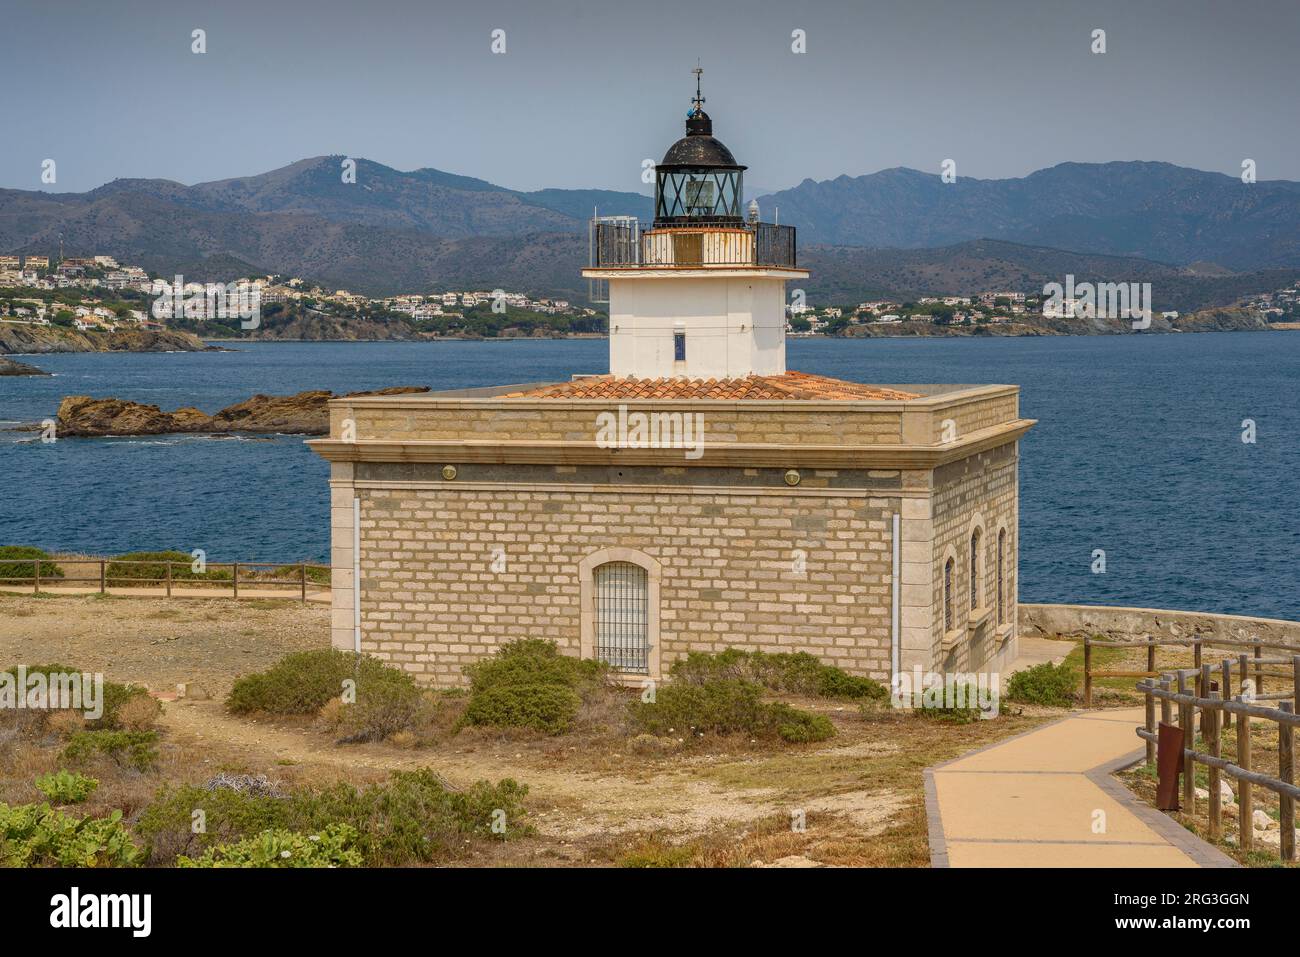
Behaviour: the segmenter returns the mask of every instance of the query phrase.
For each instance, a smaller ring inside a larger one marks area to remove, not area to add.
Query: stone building
[[[655,220],[645,224],[621,217],[592,222],[592,266],[583,273],[609,302],[611,373],[567,381],[427,394],[333,400],[330,437],[309,443],[331,463],[333,642],[373,654],[439,686],[463,683],[462,668],[515,638],[551,638],[565,653],[605,659],[629,683],[659,678],[686,652],[738,646],[771,651],[806,651],[851,672],[886,680],[896,672],[996,670],[1015,657],[1018,532],[1018,441],[1033,423],[1018,416],[1018,387],[1005,385],[863,385],[785,369],[785,283],[809,275],[797,266],[794,229],[759,222],[756,207],[741,211],[744,168],[715,137],[697,89],[686,131],[657,168]]]

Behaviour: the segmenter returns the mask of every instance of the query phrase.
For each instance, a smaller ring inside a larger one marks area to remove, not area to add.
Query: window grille
[[[649,674],[649,614],[648,577],[645,568],[627,562],[611,562],[595,568],[595,658],[608,662],[616,671]]]
[[[944,627],[945,632],[951,631],[954,627],[953,617],[952,594],[954,561],[950,559],[945,563],[944,572],[943,597]]]
[[[1006,618],[1005,563],[1006,539],[1006,532],[1003,528],[998,534],[997,557],[997,617],[999,624],[1005,623]]]

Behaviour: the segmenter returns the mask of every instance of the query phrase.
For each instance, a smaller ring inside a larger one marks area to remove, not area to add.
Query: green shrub
[[[159,736],[156,731],[93,730],[74,732],[62,753],[62,759],[72,762],[85,761],[99,754],[110,756],[119,766],[130,767],[143,771],[150,769],[158,760],[158,751],[156,746]]]
[[[32,546],[11,546],[0,546],[0,584],[19,584],[33,581],[39,564],[40,579],[64,578],[64,574],[60,567],[51,561],[47,561],[50,557],[46,551]]]
[[[827,716],[799,710],[782,703],[773,703],[767,705],[778,734],[783,740],[793,743],[806,743],[826,740],[834,735],[834,727]]]
[[[502,645],[492,657],[466,667],[465,672],[470,681],[470,699],[457,727],[468,725],[529,728],[549,734],[563,734],[571,729],[583,703],[592,700],[607,689],[608,665],[603,662],[581,659],[560,654],[554,642],[536,639],[522,639]]]
[[[528,788],[507,779],[495,785],[483,781],[461,791],[448,790],[433,771],[425,769],[411,772],[395,772],[387,782],[359,790],[343,782],[323,790],[299,790],[280,796],[246,793],[223,787],[208,789],[188,785],[173,791],[164,789],[142,813],[136,829],[147,844],[151,863],[162,864],[181,856],[198,858],[211,848],[251,838],[266,831],[317,833],[333,824],[346,824],[357,831],[353,844],[366,866],[400,866],[444,861],[463,851],[465,839],[472,836],[505,840],[530,832],[523,820],[522,802]],[[192,825],[196,811],[203,811],[204,830],[195,834]]]
[[[735,678],[724,678],[698,684],[674,683],[658,689],[653,702],[635,701],[630,704],[630,718],[634,727],[646,733],[659,735],[666,734],[694,737],[701,732],[718,734],[743,733],[758,737],[778,736],[792,742],[825,740],[833,735],[834,729],[828,719],[796,709],[782,703],[766,703],[761,700],[762,688],[754,682]]]
[[[888,698],[888,688],[873,679],[851,675],[839,668],[825,664],[809,653],[770,653],[730,648],[716,654],[692,652],[672,665],[669,673],[679,681],[696,684],[723,679],[736,679],[750,681],[772,690],[817,697],[884,700]]]
[[[141,854],[121,820],[123,812],[114,810],[107,818],[75,817],[51,808],[49,804],[13,806],[0,803],[0,867],[129,867],[140,863]]]
[[[327,567],[307,564],[306,577],[309,583],[328,586],[331,582],[331,569]],[[302,572],[302,564],[290,564],[275,568],[271,576],[278,580],[300,581]]]
[[[958,724],[965,724],[980,720],[984,713],[979,706],[978,689],[976,684],[958,684],[950,681],[941,686],[924,692],[915,710],[922,717],[943,722]],[[993,700],[993,709],[997,708],[996,695]]]
[[[386,666],[381,669],[367,669],[365,676],[357,685],[355,702],[342,707],[340,724],[341,742],[376,741],[410,728],[414,723],[425,698],[411,674]]]
[[[327,825],[319,834],[306,834],[282,830],[268,830],[233,844],[220,845],[210,849],[197,859],[179,856],[176,862],[179,867],[204,868],[313,868],[360,867],[363,855],[352,846],[357,836],[356,830],[347,824]]]
[[[184,552],[172,550],[140,551],[123,554],[108,562],[105,574],[110,584],[126,581],[138,581],[149,584],[157,583],[165,580],[167,576],[167,563],[171,562],[171,578],[175,581],[209,581],[228,582],[232,580],[232,571],[227,568],[209,568],[203,572],[192,571],[193,556]]]
[[[386,682],[397,682],[390,675],[402,673],[373,657],[331,648],[297,653],[286,656],[266,671],[245,676],[236,680],[226,702],[227,709],[234,713],[315,714],[326,702],[343,694],[345,680],[355,680],[358,703],[362,700],[368,687]]]
[[[474,692],[460,720],[460,725],[530,728],[547,734],[558,735],[571,729],[582,702],[578,694],[569,687],[556,684],[500,684]]]
[[[502,645],[493,656],[466,667],[464,671],[470,681],[472,694],[501,686],[557,685],[570,688],[585,697],[604,686],[609,666],[602,662],[561,655],[555,642],[537,639],[522,639]]]
[[[85,800],[98,786],[98,779],[60,769],[57,773],[47,774],[37,779],[35,783],[38,790],[52,801],[62,804],[78,803]]]
[[[100,717],[87,722],[87,727],[94,729],[115,729],[119,727],[118,714],[123,705],[136,697],[149,697],[149,692],[145,687],[122,683],[103,681],[102,713]],[[39,674],[48,677],[52,675],[87,674],[80,669],[63,664],[54,664],[28,665],[23,666],[28,676]],[[7,669],[7,673],[16,677],[18,672],[18,666]],[[49,709],[52,710],[66,710],[70,709]],[[90,703],[83,700],[84,705]]]
[[[1009,679],[1006,697],[1011,701],[1048,706],[1067,707],[1072,704],[1078,681],[1077,672],[1063,664],[1057,666],[1048,661],[1013,674]]]

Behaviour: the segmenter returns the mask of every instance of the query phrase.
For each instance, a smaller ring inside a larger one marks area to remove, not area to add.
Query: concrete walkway
[[[1140,709],[1081,712],[925,771],[932,865],[944,867],[1187,867],[1235,866],[1234,862],[1165,815],[1139,801],[1110,775],[1142,757],[1141,742],[1134,733],[1144,718]]]

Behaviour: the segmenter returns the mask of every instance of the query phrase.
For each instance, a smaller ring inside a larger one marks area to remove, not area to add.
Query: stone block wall
[[[360,498],[363,650],[412,671],[423,682],[443,686],[462,684],[462,667],[493,652],[501,643],[518,638],[545,638],[576,656],[581,640],[581,562],[592,553],[608,549],[632,550],[648,556],[661,565],[659,664],[663,672],[689,651],[719,651],[731,645],[770,651],[806,651],[851,672],[888,680],[891,667],[891,515],[900,508],[900,497],[884,489],[832,487],[838,476],[808,475],[823,487],[784,488],[778,476],[749,476],[754,486],[693,485],[714,475],[658,476],[663,484],[604,486],[581,483],[570,468],[523,467],[510,470],[512,479],[532,472],[533,482],[497,482],[358,479],[356,494]],[[351,621],[339,629],[336,621],[335,644],[351,648]],[[335,590],[336,616],[343,603],[339,584]]]

